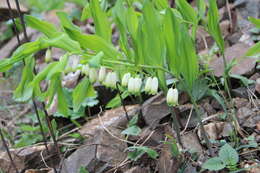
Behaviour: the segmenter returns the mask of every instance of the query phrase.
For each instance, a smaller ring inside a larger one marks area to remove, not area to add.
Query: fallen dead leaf
[[[249,46],[247,44],[241,43],[237,43],[231,47],[227,48],[225,52],[225,55],[228,63],[231,62],[232,59],[236,59],[237,60],[237,64],[232,68],[231,73],[232,74],[241,75],[245,75],[252,74],[252,72],[254,72],[257,59],[255,58],[243,58],[243,57],[248,49],[249,49]],[[221,58],[213,58],[210,62],[209,66],[213,69],[215,76],[219,77],[223,75],[224,70],[224,66],[223,59]]]

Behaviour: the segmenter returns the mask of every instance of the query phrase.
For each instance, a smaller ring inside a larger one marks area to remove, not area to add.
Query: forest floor
[[[54,172],[53,167],[63,173],[77,173],[82,166],[81,173],[87,172],[94,173],[148,173],[153,172],[164,173],[181,172],[186,173],[211,172],[200,168],[209,158],[218,157],[220,148],[227,142],[236,150],[239,156],[239,161],[236,165],[234,172],[260,173],[260,150],[259,146],[260,140],[260,102],[259,98],[260,92],[260,65],[256,58],[242,59],[242,55],[256,42],[260,40],[260,29],[255,28],[248,20],[248,16],[260,18],[260,0],[254,0],[242,1],[238,0],[228,4],[224,1],[218,1],[219,11],[221,17],[220,24],[226,43],[226,57],[229,62],[236,58],[237,64],[231,69],[231,89],[232,99],[224,106],[212,97],[205,97],[199,101],[199,108],[202,114],[204,126],[212,145],[213,155],[211,157],[205,142],[202,137],[195,111],[187,94],[182,92],[179,97],[179,105],[174,109],[181,127],[181,137],[182,145],[178,144],[179,152],[178,156],[173,157],[176,144],[176,134],[173,127],[171,112],[166,102],[166,98],[161,92],[154,96],[142,95],[143,101],[141,105],[136,97],[126,98],[125,101],[127,114],[132,121],[127,120],[126,113],[122,106],[109,109],[104,108],[117,93],[98,85],[94,86],[98,93],[99,103],[85,111],[90,116],[78,119],[74,123],[63,117],[51,116],[55,121],[55,133],[61,153],[58,153],[52,140],[47,141],[48,152],[45,148],[35,116],[32,103],[24,103],[16,102],[12,99],[12,95],[20,79],[22,66],[18,66],[7,73],[0,73],[0,121],[7,143],[10,148],[16,167],[23,172],[30,173],[46,173]],[[10,19],[7,7],[0,2],[0,59],[9,57],[18,46],[15,35],[10,34]],[[199,28],[197,39],[197,52],[201,55],[214,45],[214,41],[204,30]],[[15,172],[13,165],[8,158],[3,142],[0,142],[0,172],[11,173]],[[209,60],[209,65],[213,70],[215,78],[220,79],[223,75],[223,63],[221,58],[215,56]],[[77,72],[72,72],[65,82],[65,86],[75,86],[80,76]],[[75,19],[76,23],[84,30],[90,34],[93,30],[93,25],[92,21],[82,22]],[[42,14],[45,19],[57,25],[59,23],[54,10]],[[27,28],[30,40],[34,40],[40,35],[37,31]],[[74,4],[66,4],[64,10],[69,13],[74,9],[81,9]],[[63,52],[57,49],[52,49],[53,59],[58,59]],[[44,67],[43,55],[37,62],[37,69]],[[125,129],[129,130],[136,135],[124,135]],[[56,112],[56,107],[54,106],[47,112],[52,113]],[[227,96],[224,90],[219,90],[220,95]],[[237,123],[233,123],[231,114],[235,116]],[[133,125],[138,127],[139,133],[132,129]],[[29,13],[28,8],[22,7],[23,12]],[[114,32],[114,40],[118,39],[118,33]],[[231,172],[227,168],[219,172]],[[14,15],[17,9],[13,8]],[[20,36],[24,40],[22,32]],[[46,134],[50,140],[50,135]]]

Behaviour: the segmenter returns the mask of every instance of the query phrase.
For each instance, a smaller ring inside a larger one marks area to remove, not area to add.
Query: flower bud
[[[96,69],[94,68],[90,68],[89,71],[89,79],[91,83],[97,82],[96,81],[98,77],[98,74]]]
[[[146,89],[144,89],[146,93],[150,93],[151,89],[152,82],[152,78],[150,77],[148,77],[146,81],[145,88]]]
[[[135,78],[131,77],[130,78],[128,82],[128,90],[130,93],[134,93],[135,85]]]
[[[48,48],[45,54],[45,61],[46,63],[50,62],[52,58],[51,55],[51,50],[49,49]]]
[[[99,71],[98,79],[100,83],[101,82],[104,81],[106,77],[106,68],[105,67],[101,67]]]
[[[141,87],[142,83],[142,82],[141,78],[136,77],[134,81],[134,92],[136,93],[140,92]]]
[[[89,74],[89,69],[90,69],[88,64],[82,66],[82,70],[81,70],[84,75],[88,76]]]
[[[126,73],[126,75],[125,73],[122,79],[122,86],[126,87],[127,86],[128,86],[129,79],[131,78],[131,74],[130,73]]]
[[[153,77],[151,82],[151,86],[150,93],[153,95],[157,94],[158,90],[159,83],[158,82],[158,78],[157,77]]]
[[[176,89],[170,88],[168,91],[166,99],[167,100],[167,104],[170,106],[174,106],[178,105],[178,90]]]

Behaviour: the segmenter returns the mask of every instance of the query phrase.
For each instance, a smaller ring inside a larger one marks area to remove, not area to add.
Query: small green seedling
[[[81,165],[79,172],[80,173],[89,173],[89,171],[85,168],[82,166]]]
[[[180,156],[181,153],[178,147],[176,140],[171,136],[166,134],[166,136],[171,140],[167,141],[164,141],[164,144],[166,144],[170,145],[171,153],[173,157],[177,157]]]
[[[228,144],[224,144],[226,145],[222,146],[219,152],[219,155],[220,156],[211,158],[205,162],[202,166],[205,169],[207,169],[211,171],[216,171],[221,170],[225,168],[227,168],[231,171],[236,170],[237,168],[237,164],[239,160],[239,156],[236,150]]]
[[[143,154],[147,153],[147,155],[153,159],[156,159],[158,157],[158,153],[154,150],[148,147],[144,146],[131,146],[133,147],[128,147],[127,150],[131,151],[128,154],[128,158],[134,161],[137,161]]]
[[[131,135],[136,136],[140,134],[141,130],[136,124],[137,124],[138,119],[138,115],[136,115],[129,121],[127,129],[123,130],[121,133],[125,135]]]

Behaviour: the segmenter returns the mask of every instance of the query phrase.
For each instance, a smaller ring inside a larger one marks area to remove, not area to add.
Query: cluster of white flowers
[[[102,66],[99,70],[99,72],[96,68],[92,68],[88,66],[90,65],[83,65],[81,70],[84,75],[88,76],[91,83],[98,81],[103,84],[107,87],[112,88],[114,89],[119,81],[118,76],[116,72],[108,72],[106,68]],[[130,73],[125,73],[127,74],[124,74],[121,81],[121,85],[126,88],[127,88],[130,93],[132,94],[136,94],[140,93],[142,86],[143,82],[141,78],[138,76],[133,77]],[[144,91],[148,94],[154,95],[158,93],[159,82],[157,77],[147,77],[146,81],[145,79]],[[170,88],[168,91],[166,99],[169,106],[176,106],[178,103],[178,90],[176,89]]]
[[[103,84],[107,87],[112,88],[116,88],[116,83],[118,82],[118,78],[116,72],[107,72],[107,69],[104,67],[103,66],[98,70],[95,68],[89,67],[88,63],[87,65],[83,65],[81,71],[84,75],[88,76],[91,83],[94,83],[98,81]]]

